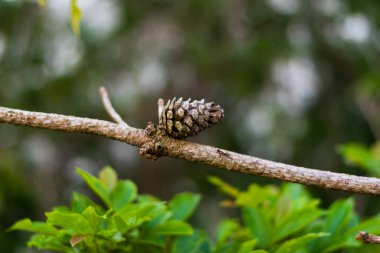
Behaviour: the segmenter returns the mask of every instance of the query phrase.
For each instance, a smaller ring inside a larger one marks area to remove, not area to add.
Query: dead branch
[[[162,156],[168,156],[185,160],[209,165],[228,170],[254,175],[267,177],[285,181],[320,187],[330,189],[334,189],[366,194],[380,195],[380,179],[375,178],[365,177],[312,169],[285,164],[262,159],[253,156],[245,155],[222,149],[215,147],[174,139],[161,134],[157,130],[155,124],[149,123],[146,129],[138,129],[128,126],[114,110],[104,89],[102,96],[103,101],[107,110],[111,116],[118,124],[101,120],[39,112],[35,112],[13,109],[4,107],[0,107],[0,123],[5,123],[24,126],[69,132],[76,132],[93,134],[120,141],[140,148],[140,154],[149,159],[156,159]]]

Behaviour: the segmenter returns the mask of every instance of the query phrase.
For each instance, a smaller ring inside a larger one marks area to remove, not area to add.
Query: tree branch
[[[368,233],[364,231],[361,231],[354,237],[358,240],[364,242],[362,243],[376,244],[380,244],[380,236],[375,235]]]
[[[380,179],[343,174],[294,166],[262,159],[225,150],[210,146],[174,139],[157,133],[154,124],[150,123],[145,130],[131,127],[126,128],[125,126],[101,120],[37,112],[33,112],[2,107],[0,107],[0,123],[4,123],[69,132],[76,132],[93,134],[120,141],[135,146],[140,147],[140,154],[147,158],[156,159],[160,156],[169,156],[189,161],[201,163],[232,171],[261,176],[297,183],[331,189],[335,189],[365,194],[371,194],[380,196]]]

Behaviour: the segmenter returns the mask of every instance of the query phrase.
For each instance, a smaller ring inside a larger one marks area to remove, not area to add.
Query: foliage
[[[232,199],[221,202],[226,207],[239,207],[242,223],[237,219],[226,219],[221,221],[217,228],[215,240],[211,240],[202,229],[193,229],[187,221],[200,202],[200,195],[189,193],[182,193],[175,196],[167,203],[149,195],[139,195],[135,184],[129,180],[119,180],[114,170],[106,166],[100,173],[98,178],[78,168],[77,172],[101,201],[102,205],[96,203],[86,196],[76,192],[73,193],[71,206],[59,206],[46,213],[47,222],[40,222],[24,219],[15,223],[9,230],[21,230],[35,233],[28,242],[28,246],[64,252],[192,252],[218,253],[249,252],[257,253],[272,252],[278,253],[295,252],[334,252],[340,249],[356,248],[361,245],[354,238],[357,231],[364,230],[374,233],[380,233],[380,215],[360,223],[358,217],[353,210],[353,202],[351,198],[336,201],[326,210],[319,208],[319,200],[311,198],[301,185],[285,184],[281,187],[269,186],[262,187],[256,184],[250,185],[246,191],[241,191],[216,177],[209,177],[210,182]]]
[[[103,206],[97,204],[84,195],[74,192],[72,198],[71,207],[60,206],[46,213],[46,222],[33,222],[29,219],[20,220],[12,226],[10,230],[23,230],[35,233],[28,242],[28,246],[65,252],[160,252],[168,249],[173,243],[174,247],[177,239],[182,236],[193,234],[193,229],[185,220],[192,214],[200,199],[199,195],[187,193],[177,194],[168,204],[154,197],[145,195],[138,195],[136,185],[128,180],[118,180],[114,171],[107,167],[100,174],[99,179],[78,168],[77,173],[83,178],[94,193],[102,200]]]
[[[351,164],[355,165],[369,173],[377,177],[380,177],[380,142],[376,142],[373,146],[367,147],[362,144],[358,143],[349,143],[339,146],[338,150],[342,155],[346,161]]]
[[[255,239],[257,248],[264,249],[268,252],[306,252],[310,253],[317,252],[335,252],[342,249],[359,247],[360,243],[354,239],[357,232],[363,230],[380,233],[380,216],[376,216],[361,223],[353,208],[353,202],[351,198],[339,200],[333,203],[328,209],[324,210],[318,207],[319,200],[311,198],[301,185],[295,184],[283,184],[280,188],[272,186],[261,187],[255,184],[250,185],[246,191],[241,191],[215,177],[211,177],[210,181],[217,186],[223,192],[232,197],[233,201],[223,201],[224,205],[239,207],[242,215],[243,225],[238,225],[237,221],[230,221],[230,225],[224,225],[228,228],[221,238],[235,238],[244,232],[246,237]],[[229,241],[222,240],[221,247],[231,244],[237,241]],[[360,248],[361,253],[366,245]],[[219,228],[219,232],[224,230]]]

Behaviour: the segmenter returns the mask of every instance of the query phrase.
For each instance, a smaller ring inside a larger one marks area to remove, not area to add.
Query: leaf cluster
[[[22,230],[35,233],[28,242],[28,246],[71,253],[79,252],[157,252],[170,251],[171,245],[175,244],[177,236],[189,235],[193,234],[193,229],[185,220],[191,215],[200,200],[200,195],[188,193],[178,194],[166,203],[152,196],[144,195],[138,195],[136,186],[131,180],[118,180],[115,172],[107,166],[101,172],[98,178],[78,168],[77,172],[85,181],[90,188],[102,201],[102,205],[98,205],[86,196],[77,192],[73,192],[71,206],[60,206],[46,213],[47,222],[37,222],[26,219],[20,220],[12,226],[9,230]]]
[[[201,229],[194,229],[187,221],[200,202],[200,195],[189,193],[180,193],[167,202],[161,200],[153,196],[138,194],[136,185],[131,180],[119,180],[114,170],[106,166],[100,173],[98,178],[78,168],[77,172],[84,180],[90,188],[101,200],[103,204],[97,204],[85,195],[73,192],[71,206],[60,206],[46,213],[47,222],[40,222],[24,219],[15,223],[9,230],[22,230],[34,233],[28,243],[29,247],[67,252],[167,252],[178,253],[182,252],[225,253],[273,253],[317,253],[337,252],[343,249],[347,252],[364,252],[368,246],[363,246],[354,238],[357,232],[363,230],[373,233],[380,233],[380,216],[375,216],[361,223],[354,210],[354,201],[350,198],[336,201],[327,209],[320,208],[318,199],[312,198],[300,184],[284,184],[280,187],[274,186],[260,186],[256,184],[250,185],[247,190],[242,191],[216,177],[210,177],[209,181],[224,193],[229,198],[220,203],[226,208],[236,208],[242,213],[240,217],[221,220],[216,230],[215,238],[209,236]]]
[[[246,191],[241,191],[215,177],[211,177],[210,181],[222,191],[233,199],[221,202],[226,206],[237,206],[241,211],[241,224],[236,220],[227,220],[221,223],[218,233],[218,238],[224,238],[219,245],[224,248],[231,248],[231,250],[221,252],[237,252],[236,248],[239,243],[238,237],[242,235],[248,238],[254,239],[257,250],[249,251],[259,253],[268,252],[283,253],[287,252],[308,253],[317,253],[338,252],[343,249],[347,252],[366,252],[371,246],[362,245],[355,239],[355,235],[358,231],[365,230],[374,233],[380,233],[380,216],[376,216],[361,223],[358,216],[354,210],[354,203],[352,198],[342,199],[335,202],[327,209],[319,208],[319,200],[311,197],[305,190],[303,186],[296,184],[284,184],[280,187],[270,186],[261,186],[254,184],[250,185]]]

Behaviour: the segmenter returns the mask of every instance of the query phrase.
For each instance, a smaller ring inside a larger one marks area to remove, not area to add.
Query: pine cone
[[[182,97],[178,99],[174,98],[169,100],[165,106],[159,110],[159,129],[163,131],[170,136],[177,139],[184,139],[195,135],[204,129],[222,121],[224,117],[224,111],[219,104],[218,106],[213,102],[205,103],[204,99],[199,101],[197,100],[190,102],[190,98],[186,101],[182,101]]]

